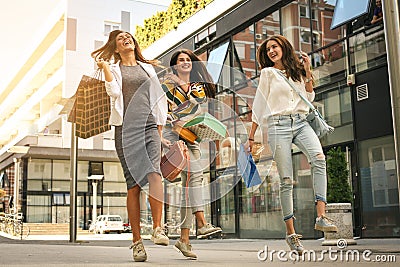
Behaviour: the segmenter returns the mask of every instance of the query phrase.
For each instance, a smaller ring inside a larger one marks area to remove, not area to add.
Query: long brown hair
[[[170,67],[175,66],[177,63],[178,58],[181,53],[188,55],[192,62],[197,62],[194,64],[192,64],[192,70],[190,74],[190,82],[204,82],[205,86],[205,92],[207,97],[211,98],[215,98],[215,84],[214,84],[211,76],[202,62],[201,59],[190,50],[186,49],[182,49],[177,51],[171,56],[170,61]],[[171,68],[174,74],[177,75],[176,69]]]
[[[257,60],[261,68],[270,67],[275,66],[268,56],[267,43],[272,40],[277,42],[280,47],[281,47],[282,51],[282,62],[283,66],[286,71],[287,75],[295,81],[301,81],[301,77],[306,76],[306,72],[303,63],[302,64],[296,54],[294,49],[290,42],[284,36],[280,35],[273,35],[265,40],[260,46],[257,51]]]
[[[121,61],[121,57],[119,53],[116,52],[116,40],[117,36],[121,33],[126,33],[130,35],[132,37],[135,47],[134,51],[136,60],[154,65],[155,67],[158,63],[159,62],[156,60],[149,60],[145,59],[141,52],[140,46],[131,33],[120,30],[115,30],[111,32],[110,31],[109,36],[107,42],[101,47],[91,53],[91,55],[96,61],[100,59],[102,59],[106,61],[109,61],[113,59],[115,63],[119,61]]]

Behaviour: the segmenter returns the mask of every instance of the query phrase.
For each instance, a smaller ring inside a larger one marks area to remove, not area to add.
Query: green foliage
[[[171,4],[166,11],[159,12],[151,17],[144,20],[143,26],[137,26],[136,29],[135,37],[139,43],[142,49],[146,48],[169,32],[173,30],[177,29],[178,25],[190,17],[194,14],[199,10],[203,8],[214,0],[173,0]]]
[[[343,153],[340,147],[335,148],[331,148],[328,152],[327,164],[328,186],[327,199],[328,203],[345,203],[352,202],[352,194],[350,186],[348,180],[349,172],[347,168],[347,164],[344,151]]]

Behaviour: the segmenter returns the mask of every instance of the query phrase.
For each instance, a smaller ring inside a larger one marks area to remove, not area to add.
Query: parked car
[[[101,215],[97,217],[95,222],[94,223],[94,232],[97,233],[103,234],[104,233],[116,232],[119,234],[123,232],[124,228],[122,218],[120,215]]]
[[[152,233],[153,229],[153,227],[152,223],[147,223],[145,219],[141,218],[140,221],[141,234],[143,235],[147,235]],[[124,228],[124,232],[127,233],[133,232],[132,231],[131,226],[129,222],[123,224]]]
[[[123,223],[124,231],[124,233],[130,233],[131,231],[131,227],[129,222],[127,223]]]

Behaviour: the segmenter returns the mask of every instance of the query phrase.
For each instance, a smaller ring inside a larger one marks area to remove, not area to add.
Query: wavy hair
[[[288,75],[290,77],[295,81],[301,81],[301,76],[306,77],[306,71],[303,64],[299,59],[295,52],[294,48],[288,40],[288,39],[281,35],[273,35],[265,40],[260,46],[257,51],[257,60],[261,68],[270,67],[274,66],[274,62],[272,62],[268,56],[267,45],[268,41],[276,41],[282,50],[282,64]]]
[[[192,64],[192,69],[190,75],[190,81],[204,82],[205,86],[205,92],[207,97],[211,98],[215,98],[215,85],[213,81],[211,76],[207,70],[201,59],[190,50],[186,49],[181,49],[172,54],[170,61],[170,67],[177,65],[177,61],[180,54],[184,53],[184,54],[188,55],[192,62],[197,62],[194,64]],[[174,74],[177,75],[177,71],[173,68],[171,68]]]
[[[135,46],[134,52],[136,60],[154,65],[155,67],[158,63],[159,62],[156,60],[149,60],[145,59],[141,52],[140,46],[131,33],[120,30],[115,30],[111,32],[110,31],[109,36],[107,42],[101,47],[91,53],[91,55],[97,62],[100,58],[101,59],[108,61],[114,60],[115,63],[119,61],[121,61],[121,57],[119,53],[116,52],[117,44],[116,45],[116,40],[117,36],[121,33],[125,33],[129,34],[132,38]]]

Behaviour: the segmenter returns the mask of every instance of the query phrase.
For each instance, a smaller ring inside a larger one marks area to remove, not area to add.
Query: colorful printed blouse
[[[181,119],[189,115],[195,114],[199,108],[199,104],[206,102],[207,98],[205,92],[204,83],[196,82],[190,83],[188,92],[186,92],[179,86],[174,82],[170,80],[166,80],[162,85],[163,90],[166,94],[168,103],[168,113],[173,120]]]

